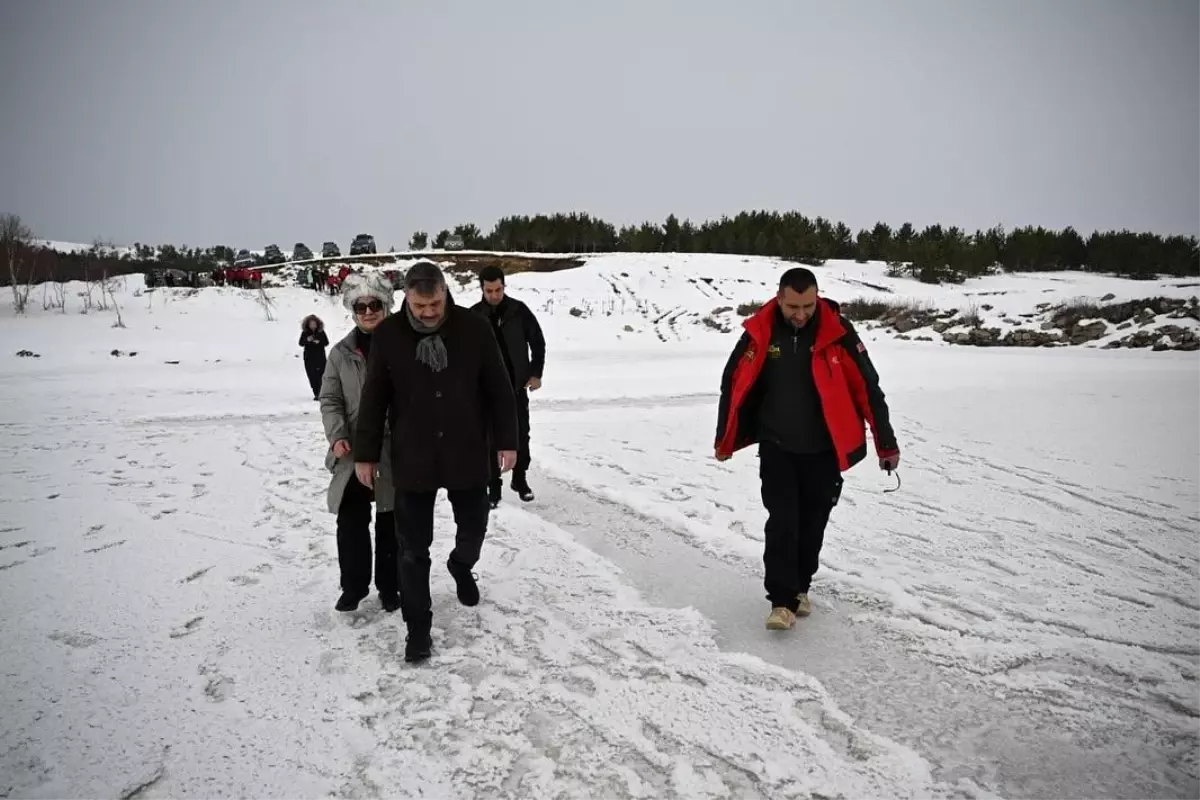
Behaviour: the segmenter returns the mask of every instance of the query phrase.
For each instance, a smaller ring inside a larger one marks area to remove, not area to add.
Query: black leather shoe
[[[455,580],[458,600],[465,606],[474,606],[478,604],[480,599],[480,594],[475,577],[470,569],[456,562],[451,557],[447,562],[447,568]]]
[[[429,633],[414,633],[410,632],[406,638],[405,659],[406,663],[418,663],[427,660],[431,655],[432,640]]]
[[[359,593],[343,591],[336,604],[335,609],[340,612],[346,612],[356,610],[362,600],[366,597],[365,593]]]

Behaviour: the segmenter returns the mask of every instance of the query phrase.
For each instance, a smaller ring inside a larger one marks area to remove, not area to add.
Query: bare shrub
[[[101,300],[102,304],[101,308],[108,308],[104,300],[105,295],[115,311],[117,316],[117,320],[112,327],[121,328],[125,328],[121,312],[113,291],[115,287],[124,287],[125,282],[123,278],[114,278],[110,280],[105,271],[102,275],[101,288]]]
[[[752,301],[740,304],[737,308],[738,315],[745,317],[753,314],[760,310],[764,304],[761,302]]]
[[[264,287],[260,285],[258,290],[257,301],[264,310],[267,321],[274,321],[275,317],[273,313],[274,309],[274,302],[267,294]]]
[[[21,220],[17,214],[0,214],[0,255],[7,269],[13,297],[12,301],[14,309],[19,315],[25,313],[30,292],[32,288],[36,256],[32,232]]]

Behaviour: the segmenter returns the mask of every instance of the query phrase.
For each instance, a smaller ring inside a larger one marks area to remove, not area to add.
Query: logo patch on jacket
[[[856,348],[859,353],[865,353],[865,347],[864,343],[860,340],[857,344]]]
[[[767,358],[772,359],[779,358],[781,355],[781,351],[780,347],[776,344],[772,344],[768,347],[767,354]]]

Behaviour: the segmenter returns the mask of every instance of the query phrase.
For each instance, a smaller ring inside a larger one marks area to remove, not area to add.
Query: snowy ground
[[[333,517],[324,511],[323,439],[295,347],[300,317],[314,310],[328,321],[332,341],[349,329],[341,307],[303,290],[274,291],[271,323],[251,292],[209,289],[136,295],[136,278],[118,296],[127,328],[112,328],[112,312],[1,318],[0,423],[0,597],[5,655],[0,662],[0,796],[350,796],[857,797],[927,796],[1194,797],[1200,792],[1200,363],[1195,354],[932,347],[880,338],[871,345],[891,400],[905,457],[899,493],[869,463],[853,471],[832,523],[813,593],[814,615],[783,636],[765,630],[760,567],[762,519],[753,453],[719,465],[710,458],[718,376],[735,334],[627,335],[638,317],[570,316],[594,270],[513,280],[514,295],[558,297],[542,314],[551,342],[545,389],[532,400],[536,502],[525,507],[507,493],[478,569],[486,601],[474,610],[456,605],[450,576],[434,566],[435,659],[418,669],[402,663],[403,624],[369,599],[360,614],[338,615]],[[628,262],[598,274],[630,273],[636,302],[705,310],[682,299],[695,272],[656,295]],[[441,508],[434,564],[450,549],[449,509]],[[760,285],[736,300],[765,298]]]

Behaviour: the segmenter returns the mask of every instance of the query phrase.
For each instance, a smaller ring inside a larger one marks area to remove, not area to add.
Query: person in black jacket
[[[541,387],[546,347],[545,338],[536,317],[526,304],[507,295],[505,291],[505,274],[499,266],[488,266],[479,273],[483,298],[471,309],[488,319],[501,349],[505,364],[516,397],[519,433],[518,458],[512,475],[511,488],[526,502],[533,501],[534,495],[528,483],[527,474],[531,461],[530,446],[529,391],[536,391]],[[489,502],[495,507],[500,503],[502,484],[500,472],[494,467],[489,486]]]
[[[446,565],[456,583],[459,602],[474,607],[481,597],[472,569],[479,559],[488,521],[487,486],[495,458],[502,473],[515,466],[518,434],[514,396],[499,348],[486,322],[465,308],[454,305],[440,268],[429,261],[414,262],[405,275],[405,300],[399,312],[380,323],[373,337],[352,449],[357,478],[372,487],[384,445],[385,421],[389,423],[392,473],[400,549],[401,602],[408,631],[405,659],[411,663],[429,658],[431,647],[430,547],[433,537],[434,505],[439,488],[446,488],[457,525],[455,545]]]
[[[313,399],[317,401],[326,364],[326,348],[329,344],[323,323],[316,315],[309,315],[302,322],[302,331],[298,345],[303,348],[304,366],[313,394]]]

